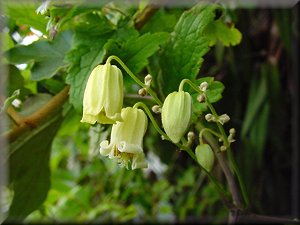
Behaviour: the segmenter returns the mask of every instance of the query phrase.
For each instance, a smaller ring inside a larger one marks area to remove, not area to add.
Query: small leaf
[[[222,98],[222,93],[225,87],[224,86],[220,81],[214,81],[210,83],[207,91],[207,97],[210,103],[214,103],[218,101]]]
[[[212,46],[216,44],[217,40],[222,41],[223,45],[227,47],[231,45],[234,46],[240,43],[242,38],[242,35],[239,30],[234,27],[234,25],[229,26],[219,19],[219,20],[211,22],[207,27],[205,31],[206,36],[210,39],[210,46]]]

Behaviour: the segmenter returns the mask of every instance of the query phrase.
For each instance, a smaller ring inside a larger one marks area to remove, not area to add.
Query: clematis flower
[[[174,143],[178,143],[187,130],[190,122],[192,111],[192,100],[191,96],[188,92],[180,91],[178,92],[173,92],[168,95],[165,100],[162,107],[162,122],[165,132]]]
[[[129,168],[130,164],[132,169],[143,168],[147,168],[148,166],[143,150],[143,137],[146,131],[148,122],[147,117],[143,110],[131,107],[127,107],[122,109],[121,114],[123,121],[121,122],[116,122],[112,127],[110,142],[106,140],[100,143],[100,154],[116,160],[119,165],[123,167]]]
[[[96,122],[104,124],[113,124],[117,121],[122,121],[120,113],[122,108],[123,100],[123,79],[121,70],[117,66],[107,63],[104,65],[99,65],[93,69],[89,77],[87,82],[83,100],[83,116],[81,122],[84,122],[92,124]]]

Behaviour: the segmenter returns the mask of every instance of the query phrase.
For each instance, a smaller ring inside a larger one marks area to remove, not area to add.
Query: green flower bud
[[[162,122],[165,132],[174,143],[178,143],[183,136],[187,130],[190,122],[192,111],[192,100],[191,96],[188,92],[181,91],[175,92],[169,94],[165,100],[162,109]]]
[[[107,63],[104,65],[99,65],[95,68],[93,70],[88,79],[86,87],[84,94],[83,103],[83,116],[81,122],[84,122],[92,124],[96,122],[104,124],[112,124],[116,122],[122,120],[120,115],[122,107],[123,101],[123,79],[121,70],[117,66]]]
[[[222,114],[221,117],[220,115],[218,120],[222,125],[230,120],[230,117],[226,114]]]
[[[199,87],[200,90],[204,92],[206,92],[206,91],[208,87],[208,83],[205,81],[206,82],[202,82]]]
[[[124,121],[120,122],[116,122],[112,127],[110,142],[105,140],[100,143],[100,154],[116,160],[118,164],[122,167],[128,168],[131,163],[131,169],[143,168],[147,168],[148,166],[143,150],[143,137],[146,131],[148,122],[147,117],[143,110],[131,107],[127,107],[122,109],[121,115]]]
[[[197,146],[195,152],[198,163],[206,170],[209,172],[210,172],[213,166],[214,162],[214,155],[213,151],[209,145],[207,144],[202,144]]]

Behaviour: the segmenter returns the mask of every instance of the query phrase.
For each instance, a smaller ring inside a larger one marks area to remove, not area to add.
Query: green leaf
[[[70,86],[70,93],[69,91],[70,96],[69,101],[74,107],[77,112],[82,112],[82,105],[84,92],[86,84],[88,77],[94,68],[96,66],[102,62],[106,53],[106,49],[105,47],[106,39],[100,39],[100,37],[96,43],[91,47],[84,45],[79,46],[70,52],[69,59],[73,64],[69,71],[66,81]]]
[[[11,18],[16,20],[17,24],[22,25],[27,25],[36,29],[44,33],[45,34],[46,33],[47,21],[46,17],[44,15],[40,15],[35,12],[39,5],[32,1],[3,1],[4,5],[3,4],[4,12],[7,15]]]
[[[98,13],[90,12],[92,13],[88,13],[78,16],[74,22],[73,26],[77,27],[76,28],[76,32],[79,33],[81,32],[82,34],[86,35],[87,32],[89,36],[102,36],[105,34],[112,32],[115,28],[109,23],[108,19],[104,16]],[[86,9],[87,12],[87,10],[91,11],[93,9]],[[77,11],[80,12],[79,8]],[[87,24],[87,20],[88,22],[88,27]]]
[[[280,38],[281,38],[284,44],[285,48],[288,52],[290,54],[291,54],[293,45],[292,42],[293,38],[293,26],[290,24],[293,24],[293,15],[290,10],[289,8],[284,8],[280,9],[274,9],[272,12],[275,18],[277,26],[278,26]]]
[[[141,36],[136,35],[132,36],[123,44],[119,41],[110,43],[109,50],[109,54],[118,56],[130,69],[134,73],[139,73],[148,63],[148,58],[152,55],[158,50],[160,45],[167,41],[169,34],[164,32],[160,32],[152,34],[148,33]]]
[[[163,9],[160,9],[160,10],[156,12],[142,28],[141,31],[142,34],[150,32],[150,33],[161,32],[172,32],[176,23],[176,16],[167,12]]]
[[[15,66],[11,65],[9,65],[8,68],[8,82],[3,82],[6,83],[8,85],[7,92],[8,95],[11,95],[15,90],[20,89],[23,87],[24,83],[24,79],[21,74],[19,70]]]
[[[71,31],[66,31],[59,34],[53,41],[49,41],[43,40],[35,42],[30,45],[26,46],[17,46],[13,48],[6,52],[6,56],[7,55],[10,62],[15,64],[26,63],[30,61],[35,61],[32,71],[31,76],[32,80],[40,80],[44,79],[49,78],[55,75],[59,69],[60,69],[67,64],[64,60],[66,54],[69,50],[71,43]]]
[[[50,179],[49,160],[51,145],[53,139],[62,121],[62,117],[60,113],[57,113],[56,115],[34,129],[30,130],[20,137],[10,145],[10,168],[10,181],[13,185],[14,195],[9,211],[8,221],[22,220],[29,214],[40,206],[46,198],[50,185]]]
[[[255,120],[252,125],[251,129],[249,132],[249,140],[251,144],[252,147],[251,152],[253,158],[255,158],[255,165],[257,165],[260,169],[262,165],[263,154],[264,156],[264,150],[265,144],[267,140],[268,129],[270,114],[270,104],[271,103],[267,102],[266,103],[262,105],[261,109],[255,118]]]
[[[228,47],[228,46],[232,45],[233,46],[239,44],[242,38],[242,35],[239,30],[234,27],[234,25],[229,26],[219,19],[220,20],[214,21],[213,21],[206,27],[205,32],[206,36],[209,38],[210,42],[210,46],[212,46],[216,44],[217,40],[222,41],[223,45]]]
[[[214,81],[210,83],[209,82],[209,86],[207,92],[207,97],[210,103],[214,103],[218,101],[222,98],[222,93],[225,87],[224,86],[220,81]]]
[[[258,79],[253,78],[251,82],[249,97],[243,124],[242,128],[241,133],[242,138],[246,138],[247,135],[251,130],[255,120],[260,113],[260,111],[264,104],[266,103],[268,95],[268,87],[267,80],[266,67],[262,67],[262,75],[261,80],[256,80]]]
[[[8,32],[4,31],[3,30],[0,34],[0,38],[2,41],[2,47],[1,51],[4,52],[14,47],[14,43],[11,37]],[[3,58],[0,59],[3,60]]]
[[[181,80],[186,78],[194,80],[198,74],[203,60],[203,56],[208,52],[210,39],[206,37],[204,32],[206,28],[214,19],[217,6],[212,4],[213,5],[198,4],[190,10],[183,13],[175,27],[174,31],[169,41],[165,47],[163,52],[160,57],[160,63],[162,71],[162,76],[164,83],[164,89],[166,93],[176,90]]]

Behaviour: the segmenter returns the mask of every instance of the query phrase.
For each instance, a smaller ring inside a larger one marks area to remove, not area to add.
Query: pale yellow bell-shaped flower
[[[143,150],[143,137],[146,131],[148,122],[147,117],[143,110],[131,107],[127,107],[122,109],[121,114],[123,121],[121,122],[117,121],[112,127],[110,142],[105,140],[100,143],[100,154],[116,160],[119,165],[128,169],[130,164],[132,169],[143,168],[147,168],[148,166]]]
[[[81,122],[84,122],[92,124],[96,122],[104,124],[113,124],[117,121],[121,121],[121,112],[123,101],[123,79],[121,70],[117,66],[107,63],[104,65],[99,65],[95,68],[94,68],[89,77],[86,86],[84,94],[83,103],[83,116]]]
[[[178,143],[183,136],[186,132],[190,123],[192,112],[192,100],[191,96],[188,92],[181,91],[177,92],[173,92],[168,95],[165,100],[162,107],[162,122],[165,132],[174,143]]]

